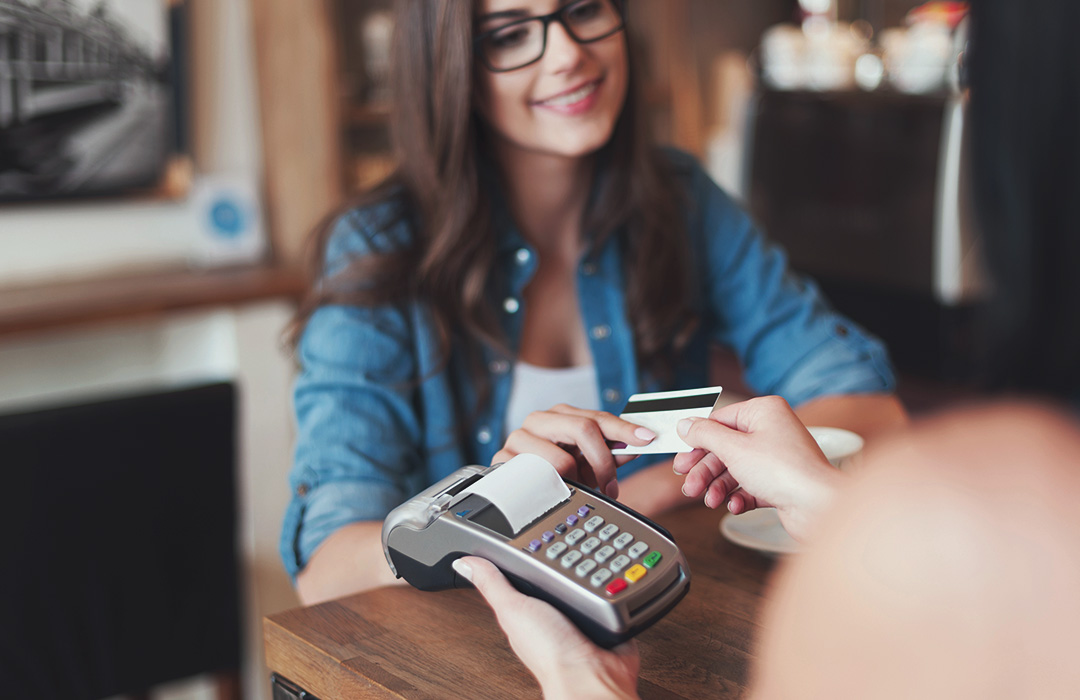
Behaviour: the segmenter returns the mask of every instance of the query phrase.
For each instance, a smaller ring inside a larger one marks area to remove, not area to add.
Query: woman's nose
[[[548,27],[547,46],[545,52],[545,63],[552,72],[567,72],[579,68],[585,53],[584,46],[575,40],[560,22],[552,22]]]

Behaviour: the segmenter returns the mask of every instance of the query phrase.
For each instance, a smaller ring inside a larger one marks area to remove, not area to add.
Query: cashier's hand
[[[611,498],[618,498],[617,467],[633,459],[634,455],[613,455],[608,442],[620,442],[635,446],[647,446],[656,436],[648,429],[623,420],[607,412],[580,409],[561,403],[547,411],[535,411],[526,418],[522,427],[510,433],[504,447],[494,456],[493,464],[507,461],[518,454],[531,453],[544,458],[554,466],[561,476],[601,489]]]
[[[640,661],[635,641],[627,642],[609,651],[600,648],[583,635],[570,620],[548,603],[525,595],[516,590],[493,564],[484,559],[470,556],[456,560],[452,566],[459,574],[472,582],[495,612],[499,624],[505,633],[514,652],[537,679],[547,700],[566,698],[626,699],[638,697],[636,691]]]
[[[819,516],[827,507],[845,477],[829,463],[813,438],[783,398],[772,396],[752,399],[718,408],[708,418],[684,419],[677,428],[683,440],[696,449],[676,456],[673,467],[676,473],[685,475],[682,493],[691,498],[703,497],[707,507],[717,508],[726,502],[731,513],[739,514],[761,507],[776,507],[784,527],[795,539],[806,540]]]

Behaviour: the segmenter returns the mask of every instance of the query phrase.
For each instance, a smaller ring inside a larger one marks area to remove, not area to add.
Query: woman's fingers
[[[608,447],[607,440],[627,442],[633,444],[647,444],[648,440],[634,433],[641,429],[608,413],[577,409],[567,406],[557,406],[549,411],[531,413],[526,419],[523,426],[524,431],[549,441],[575,447],[581,454],[585,464],[580,465],[582,472],[591,470],[591,481],[611,497],[617,497],[618,491],[616,472],[619,463]]]
[[[492,463],[504,462],[519,454],[530,453],[541,457],[551,463],[563,478],[579,479],[585,481],[593,475],[579,473],[579,465],[577,460],[574,456],[551,441],[542,437],[535,435],[523,428],[514,431],[510,434],[503,448],[495,456]],[[596,484],[594,479],[590,485]]]
[[[600,428],[607,441],[623,442],[629,445],[642,446],[649,444],[656,436],[654,432],[647,428],[640,426],[607,412],[582,409],[563,404],[552,407],[551,412],[575,416],[594,421]]]

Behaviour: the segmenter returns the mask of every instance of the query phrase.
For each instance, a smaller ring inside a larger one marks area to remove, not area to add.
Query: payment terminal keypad
[[[664,556],[650,544],[648,536],[639,540],[631,528],[625,530],[614,522],[606,522],[604,517],[594,513],[595,506],[581,506],[574,513],[559,515],[559,525],[549,523],[539,534],[540,540],[528,538],[523,549],[535,556],[548,560],[567,575],[578,579],[598,594],[613,597],[646,578],[650,571],[659,564]]]

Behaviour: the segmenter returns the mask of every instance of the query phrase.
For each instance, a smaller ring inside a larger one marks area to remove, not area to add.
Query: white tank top
[[[515,364],[510,395],[507,407],[505,425],[505,435],[521,427],[526,417],[536,410],[546,410],[557,404],[564,403],[581,409],[600,410],[601,404],[596,370],[594,364],[568,368],[547,368],[535,366],[520,361]]]

